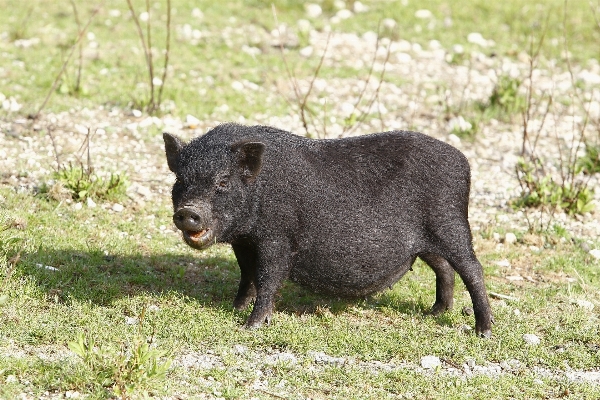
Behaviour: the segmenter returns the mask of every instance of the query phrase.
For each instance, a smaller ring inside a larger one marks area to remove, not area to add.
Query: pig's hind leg
[[[464,221],[459,221],[448,229],[439,229],[434,241],[437,249],[435,253],[443,256],[459,275],[464,283],[470,295],[473,305],[476,323],[475,330],[477,335],[483,337],[491,337],[491,327],[493,319],[489,302],[484,282],[483,269],[473,250],[471,235],[468,222]]]
[[[430,315],[437,316],[448,310],[452,309],[453,305],[453,300],[455,277],[455,272],[451,265],[442,257],[435,254],[429,253],[427,254],[420,254],[419,257],[432,268],[436,276],[436,299],[434,304],[429,312]]]

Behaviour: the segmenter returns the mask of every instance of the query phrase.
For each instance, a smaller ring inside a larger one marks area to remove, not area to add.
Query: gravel
[[[447,58],[455,52],[433,44],[428,49],[402,40],[393,42],[383,39],[378,44],[375,71],[385,68],[390,82],[380,83],[375,75],[366,83],[360,79],[316,79],[312,88],[315,98],[327,98],[328,137],[363,134],[384,129],[412,129],[421,131],[455,145],[466,154],[472,166],[472,187],[470,219],[474,231],[500,225],[507,231],[504,241],[499,240],[499,244],[516,242],[518,234],[527,231],[529,221],[548,220],[548,215],[534,210],[514,211],[508,203],[521,192],[514,171],[521,149],[522,126],[516,117],[514,123],[493,120],[481,126],[474,143],[462,140],[453,133],[456,128],[469,124],[461,114],[445,121],[444,104],[455,107],[461,103],[487,100],[492,92],[499,71],[524,78],[529,71],[526,61],[487,56],[479,52],[472,52],[469,66],[448,63]],[[169,115],[160,118],[145,115],[138,110],[125,110],[116,108],[74,109],[66,112],[42,114],[38,120],[32,121],[10,112],[16,100],[8,93],[4,93],[7,111],[0,120],[0,183],[20,191],[32,191],[48,180],[58,161],[62,164],[87,159],[80,149],[90,130],[91,134],[90,156],[95,170],[106,175],[116,171],[126,172],[133,182],[128,192],[132,203],[163,201],[173,179],[164,162],[162,138],[157,133],[162,129],[189,139],[202,133],[223,119],[218,110],[204,121],[190,114],[183,119]],[[536,150],[548,163],[549,170],[557,172],[556,163],[573,133],[573,127],[582,129],[584,115],[575,110],[560,109],[547,117]],[[330,66],[344,66],[359,69],[370,65],[377,40],[375,34],[333,33],[324,62]],[[600,219],[597,211],[573,218],[563,214],[554,214],[554,222],[578,238],[595,239],[600,236]],[[550,62],[546,69],[536,69],[534,85],[538,90],[553,88],[556,97],[568,96],[572,86],[568,71],[560,70]],[[366,105],[355,105],[365,85],[367,98],[379,88],[379,95],[370,108],[378,113],[376,118],[368,119],[351,132],[344,132],[344,118],[365,109]],[[255,115],[253,120],[237,118],[240,122],[272,125],[301,134],[305,134],[299,114],[293,113],[289,115]],[[600,77],[600,67],[594,62],[586,69],[582,67],[574,72],[583,84],[589,82],[590,110],[600,107],[600,91],[592,89]],[[313,58],[319,58],[324,50],[327,33],[311,30],[309,35]],[[267,103],[282,94],[277,86],[262,87]],[[228,35],[255,30],[253,26],[225,29]],[[597,115],[586,125],[588,130],[595,128],[599,119]],[[395,83],[395,77],[408,77],[410,84]],[[598,176],[591,176],[589,187],[598,187]],[[118,212],[129,205],[114,204],[109,207]],[[299,79],[299,87],[308,87],[310,79]],[[596,209],[600,209],[600,191],[595,192]],[[268,42],[274,38],[265,31],[262,40]],[[388,63],[384,63],[388,45],[391,52]],[[562,136],[559,143],[554,135],[559,130]],[[46,133],[50,128],[54,142]],[[598,249],[589,252],[595,257]],[[541,124],[534,119],[532,125]],[[287,96],[293,97],[291,89]]]

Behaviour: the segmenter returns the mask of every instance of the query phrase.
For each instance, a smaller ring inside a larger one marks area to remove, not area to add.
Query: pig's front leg
[[[248,243],[236,243],[231,245],[233,249],[240,268],[241,276],[238,292],[234,301],[233,305],[236,310],[244,310],[252,301],[256,295],[256,288],[255,284],[256,278],[256,272],[257,256],[255,247]]]
[[[257,259],[255,284],[256,288],[256,298],[252,312],[247,321],[245,327],[250,329],[259,328],[264,323],[270,323],[271,318],[274,308],[274,299],[277,292],[282,285],[284,280],[289,276],[290,266],[290,248],[289,244],[281,240],[266,241],[261,243],[257,248]]]

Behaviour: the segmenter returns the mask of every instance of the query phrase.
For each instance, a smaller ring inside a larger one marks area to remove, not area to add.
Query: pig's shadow
[[[146,293],[159,293],[177,292],[196,300],[202,305],[231,311],[239,280],[239,268],[234,257],[217,256],[213,257],[185,255],[107,255],[99,251],[82,252],[71,250],[44,249],[35,253],[23,254],[18,265],[21,272],[32,277],[39,287],[48,294],[49,300],[61,302],[70,299],[89,301],[97,305],[106,306],[121,298]],[[430,306],[417,301],[403,300],[385,294],[365,299],[342,299],[319,295],[288,281],[278,293],[276,310],[297,315],[319,313],[325,310],[334,314],[340,313],[352,307],[373,309],[386,306],[407,315],[424,315]],[[448,322],[441,316],[437,322],[445,326]]]

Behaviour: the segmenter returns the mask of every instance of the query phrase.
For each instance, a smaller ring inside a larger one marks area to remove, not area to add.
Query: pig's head
[[[197,249],[205,248],[216,242],[231,242],[237,235],[242,234],[251,217],[252,211],[251,193],[262,167],[264,144],[256,141],[242,141],[232,144],[227,144],[217,141],[213,142],[198,139],[186,144],[175,136],[164,132],[163,137],[165,144],[166,155],[169,168],[176,176],[176,181],[172,189],[172,198],[174,210],[173,220],[178,229],[182,231],[185,242],[190,246]]]

